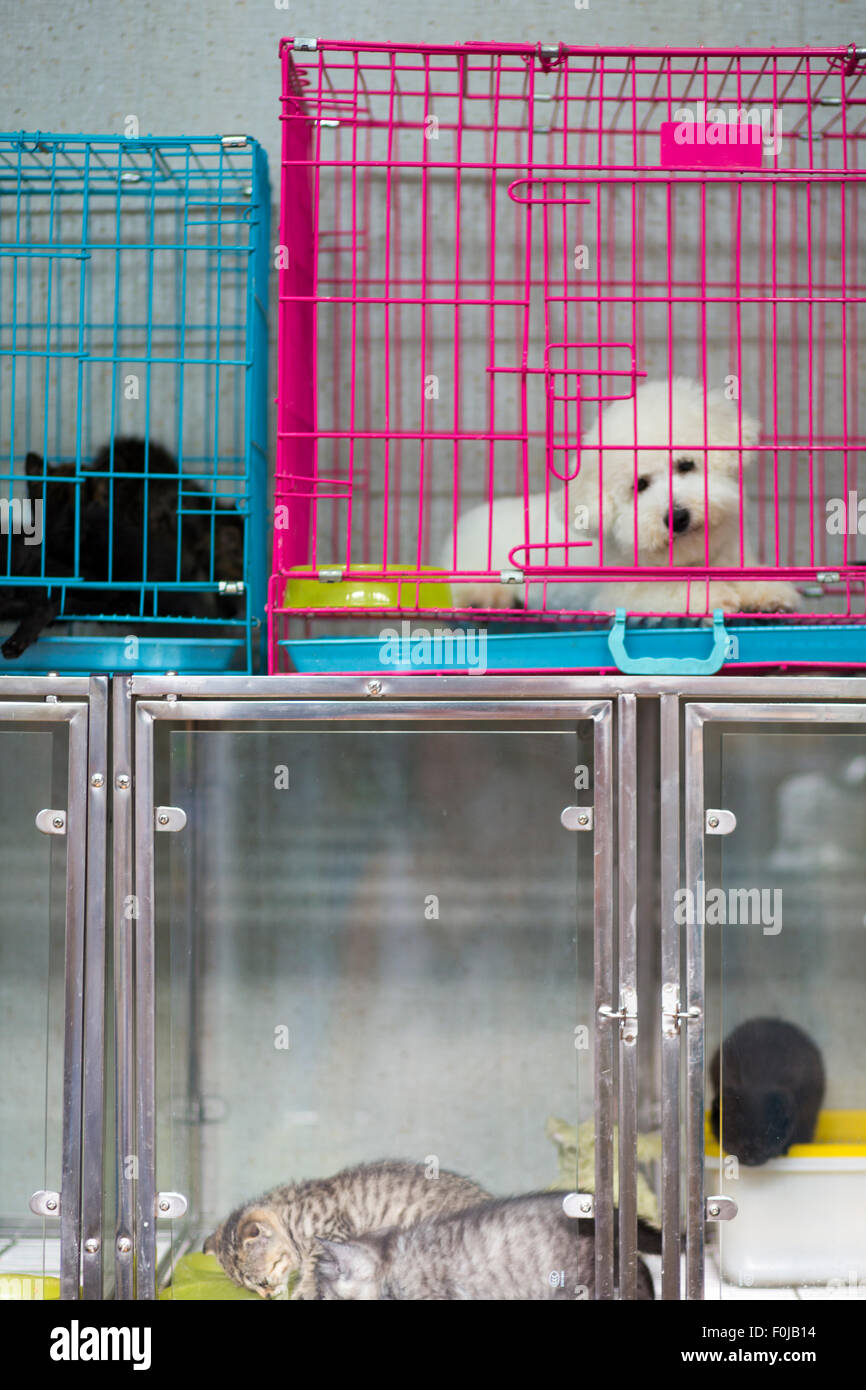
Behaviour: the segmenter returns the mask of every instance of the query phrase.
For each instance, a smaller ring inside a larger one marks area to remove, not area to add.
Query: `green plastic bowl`
[[[331,582],[299,577],[288,579],[284,594],[284,607],[294,610],[372,608],[415,610],[420,609],[447,610],[454,607],[450,582],[422,581],[410,578],[400,583],[379,578],[363,581],[356,578]],[[417,567],[391,563],[386,569],[397,574],[417,574]],[[359,564],[351,566],[354,571],[381,571],[382,565]],[[421,566],[420,570],[441,576],[446,572],[431,566]],[[339,565],[320,567],[342,569]]]

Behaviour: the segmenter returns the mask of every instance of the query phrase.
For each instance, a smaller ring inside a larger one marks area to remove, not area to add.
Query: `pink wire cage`
[[[388,615],[488,620],[574,626],[607,620],[625,588],[629,612],[665,617],[709,613],[728,583],[796,585],[799,610],[782,618],[746,602],[764,623],[864,623],[866,507],[856,496],[862,427],[857,357],[866,282],[859,228],[866,118],[866,49],[609,49],[481,44],[434,46],[283,40],[278,422],[273,569],[269,593],[269,670],[286,670],[288,634],[369,630]],[[653,438],[669,493],[664,544],[648,564],[639,517],[643,444],[636,403],[643,382],[668,395],[668,434]],[[716,442],[707,425],[709,393],[725,387],[737,434],[724,442],[733,467],[733,548],[713,556]],[[677,560],[674,491],[683,448],[702,461],[702,536],[686,564]],[[703,406],[693,438],[674,437],[672,381],[689,377]],[[615,476],[626,481],[626,550],[611,543],[610,483]],[[605,433],[606,409],[623,401],[637,440]],[[594,504],[586,535],[574,532],[572,498],[590,492]],[[757,445],[746,439],[746,411],[761,429]],[[474,513],[472,544],[459,540],[469,511]],[[599,433],[590,451],[586,434],[601,411]],[[502,506],[513,509],[502,551]],[[677,581],[674,605],[661,582]]]

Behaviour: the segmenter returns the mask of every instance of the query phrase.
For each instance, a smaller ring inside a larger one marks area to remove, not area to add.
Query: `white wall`
[[[359,4],[351,0],[286,0],[280,9],[274,0],[77,0],[74,5],[58,5],[55,0],[5,0],[0,8],[0,128],[122,134],[124,117],[135,113],[142,133],[204,135],[243,131],[258,138],[268,151],[274,183],[278,162],[280,72],[277,57],[278,40],[286,34],[342,39],[449,43],[471,40],[584,44],[832,45],[866,41],[866,30],[850,0],[829,0],[819,5],[797,0],[758,4],[742,0],[684,0],[668,5],[642,0],[588,0],[588,9],[577,11],[573,0],[425,0],[386,0]]]

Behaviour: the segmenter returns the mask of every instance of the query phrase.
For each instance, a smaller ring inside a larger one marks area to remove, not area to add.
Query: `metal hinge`
[[[637,992],[633,987],[622,987],[620,994],[620,1007],[617,1011],[606,1005],[599,1006],[598,1013],[604,1019],[610,1021],[618,1021],[620,1025],[620,1034],[624,1044],[631,1045],[635,1043],[638,1031]]]
[[[594,1216],[594,1194],[583,1192],[573,1192],[565,1195],[562,1202],[562,1209],[567,1216],[573,1218],[585,1218]]]
[[[188,1205],[186,1197],[181,1193],[167,1191],[156,1193],[154,1210],[157,1218],[178,1218],[186,1213]]]
[[[736,827],[736,817],[731,811],[723,809],[708,809],[705,813],[705,828],[707,834],[718,835],[729,835]]]
[[[715,1195],[706,1197],[706,1220],[718,1222],[733,1220],[739,1211],[736,1202],[728,1196],[722,1195]]]
[[[317,52],[318,42],[316,38],[302,37],[296,37],[293,42],[293,51],[298,52]]]
[[[230,134],[221,137],[221,146],[226,149],[237,148],[245,148],[248,143],[248,136],[244,134]]]
[[[593,829],[593,806],[567,806],[562,811],[560,817],[561,824],[569,831],[588,831]]]
[[[524,572],[513,567],[512,569],[504,569],[500,571],[500,582],[503,584],[520,584],[524,582]]]
[[[219,591],[221,594],[238,595],[245,593],[245,585],[243,581],[219,581]]]
[[[57,809],[42,809],[37,814],[35,818],[36,827],[44,834],[65,835],[66,831],[66,811]]]
[[[61,1201],[60,1193],[52,1190],[38,1190],[29,1198],[29,1207],[35,1214],[50,1217],[59,1216]]]
[[[663,1037],[669,1038],[679,1035],[681,1023],[700,1020],[701,1016],[701,1011],[696,1005],[685,1011],[680,1010],[679,990],[676,983],[667,983],[662,986],[662,1029]]]
[[[322,568],[318,570],[318,581],[324,583],[331,583],[341,581],[343,577],[343,570],[340,568]]]
[[[157,831],[174,832],[182,830],[187,822],[187,815],[182,808],[171,806],[157,806],[154,811],[155,819],[155,827]]]

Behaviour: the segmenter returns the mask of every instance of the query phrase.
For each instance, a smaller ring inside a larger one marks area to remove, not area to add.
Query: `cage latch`
[[[616,1011],[608,1005],[599,1006],[598,1012],[601,1018],[611,1022],[616,1021],[620,1026],[620,1035],[624,1044],[633,1045],[636,1041],[638,1030],[637,993],[633,987],[622,987],[620,994],[620,1008]]]
[[[680,1032],[681,1023],[687,1023],[691,1021],[698,1021],[701,1017],[701,1011],[696,1005],[684,1011],[680,1009],[679,991],[678,984],[669,982],[662,986],[662,1035],[666,1038],[676,1037]]]

